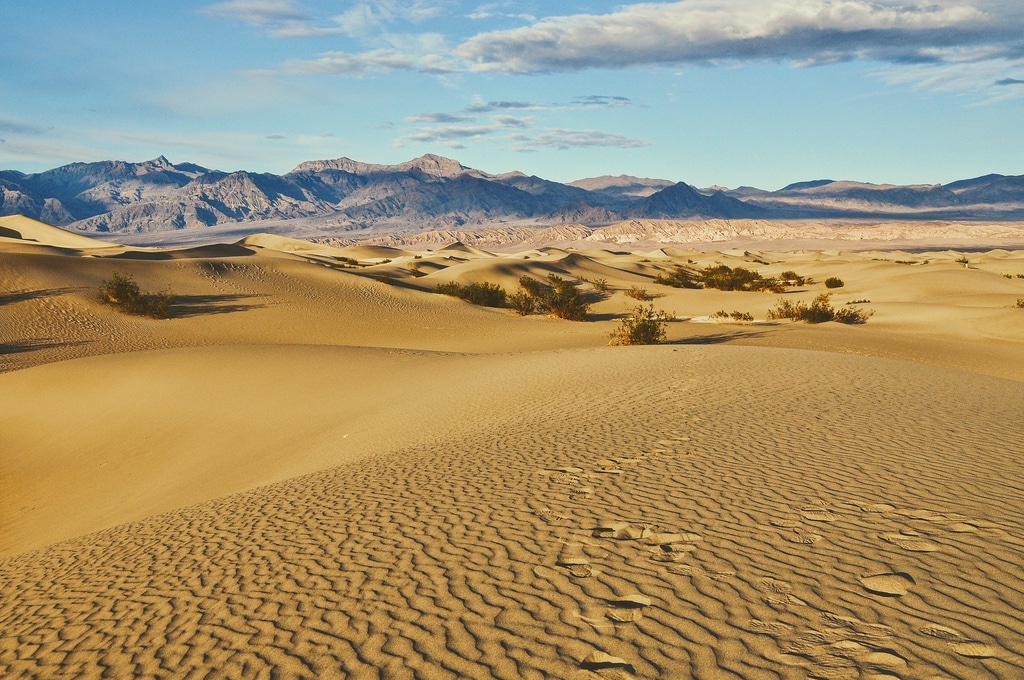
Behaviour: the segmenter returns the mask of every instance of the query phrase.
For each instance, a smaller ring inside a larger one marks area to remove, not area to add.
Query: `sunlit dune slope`
[[[1019,554],[1024,545],[1023,468],[1016,450],[1024,384],[903,362],[772,348],[683,346],[591,349],[466,357],[291,348],[183,350],[89,359],[2,375],[5,399],[15,385],[23,401],[0,408],[16,422],[59,407],[35,384],[59,375],[72,396],[94,400],[50,422],[47,447],[73,449],[74,466],[33,487],[37,497],[61,493],[89,517],[96,498],[74,491],[107,475],[108,496],[169,498],[187,502],[192,485],[212,492],[346,458],[373,439],[390,449],[337,467],[157,515],[0,561],[0,673],[51,677],[134,676],[421,678],[807,677],[1010,678],[1024,663]],[[95,382],[104,378],[126,398],[103,394]],[[19,440],[43,435],[27,425]],[[195,400],[188,411],[171,397]]]

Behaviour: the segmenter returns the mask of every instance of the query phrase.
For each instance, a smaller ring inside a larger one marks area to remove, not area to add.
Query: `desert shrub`
[[[778,277],[781,281],[787,285],[803,286],[806,281],[805,277],[800,276],[795,272],[791,270],[788,270],[781,273]]]
[[[544,299],[549,312],[558,317],[569,320],[582,321],[586,320],[589,310],[589,306],[580,297],[579,291],[569,282],[553,274],[549,274],[548,279],[550,290],[546,292]]]
[[[508,296],[507,301],[511,308],[521,315],[526,316],[534,313],[536,309],[536,299],[524,290],[520,289],[512,295]]]
[[[577,288],[570,282],[554,274],[549,274],[546,284],[525,275],[519,279],[520,291],[513,295],[512,307],[521,314],[538,313],[549,313],[560,318],[577,321],[585,321],[589,312],[589,305],[583,301]]]
[[[630,289],[626,291],[626,295],[631,298],[641,301],[645,301],[649,299],[649,296],[645,288],[635,285],[630,287]]]
[[[725,320],[730,319],[739,322],[753,322],[753,316],[747,312],[734,311],[730,313],[723,310],[721,310],[709,316],[713,319],[720,319]]]
[[[840,323],[849,324],[865,324],[873,312],[850,307],[844,307],[835,310],[833,320]]]
[[[1023,279],[1024,279],[1024,274],[1016,274],[1016,278]]]
[[[701,287],[698,275],[691,271],[681,266],[677,265],[672,272],[665,274],[659,273],[654,279],[654,283],[679,288],[696,289]]]
[[[99,290],[99,298],[101,302],[114,306],[124,313],[149,317],[159,319],[169,318],[170,308],[176,299],[176,295],[169,289],[159,293],[148,293],[141,291],[138,285],[130,275],[114,273],[110,279],[102,281]]]
[[[669,317],[663,310],[655,310],[652,304],[634,308],[628,317],[622,319],[619,326],[610,336],[610,345],[645,345],[662,343],[666,337],[665,322]]]
[[[845,304],[848,305],[863,304],[872,302],[868,299],[857,299],[859,300],[854,300],[846,302]]]
[[[435,287],[434,292],[460,298],[474,304],[491,307],[503,307],[506,302],[507,292],[499,285],[485,282],[462,285],[457,282],[441,283]]]
[[[706,266],[700,273],[700,280],[704,287],[728,291],[764,291],[781,293],[785,287],[782,280],[771,277],[767,278],[763,277],[756,271],[740,267],[732,268],[726,265]]]
[[[790,319],[814,324],[832,321],[848,324],[864,324],[873,312],[847,307],[836,310],[830,303],[830,293],[824,293],[819,295],[809,304],[805,302],[793,302],[789,300],[781,300],[768,314],[768,319]]]
[[[831,289],[840,288],[845,285],[841,279],[837,277],[829,277],[824,281],[825,287]]]
[[[965,255],[963,255],[955,260],[955,262],[962,264],[967,265],[970,263],[969,258]]]
[[[1016,307],[1019,308],[1024,308],[1024,298],[1018,298],[1016,302]]]
[[[599,292],[604,293],[608,292],[609,288],[608,284],[607,279],[603,278],[598,278],[591,282],[595,290]]]

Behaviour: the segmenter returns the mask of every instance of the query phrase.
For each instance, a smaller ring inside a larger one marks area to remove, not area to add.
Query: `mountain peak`
[[[465,173],[470,169],[462,165],[459,161],[433,154],[426,154],[418,158],[400,164],[397,168],[404,170],[409,170],[416,169],[422,172],[439,177],[451,178]]]

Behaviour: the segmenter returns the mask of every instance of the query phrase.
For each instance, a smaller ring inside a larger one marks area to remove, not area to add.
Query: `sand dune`
[[[1022,384],[898,362],[764,348],[668,347],[551,352],[481,358],[502,380],[480,393],[469,430],[447,418],[439,430],[425,427],[386,454],[92,534],[3,561],[0,664],[4,673],[83,678],[107,670],[138,676],[179,675],[318,677],[862,677],[866,676],[1008,678],[1024,663],[1018,554],[1024,541],[1020,460],[1011,446],[1024,400]],[[451,407],[452,390],[436,390],[423,408]],[[306,440],[280,443],[280,456],[302,456]],[[327,380],[327,399],[347,389],[341,380]],[[608,537],[607,522],[636,530]],[[304,419],[286,430],[293,434],[311,431]],[[319,356],[323,376],[339,368]],[[336,439],[331,455],[344,456]]]
[[[463,246],[424,252],[333,248],[262,235],[223,245],[163,251],[77,244],[29,223],[0,242],[0,677],[563,678],[1015,678],[1024,666],[1023,462],[1017,450],[1024,404],[1024,345],[1024,254],[1012,251],[922,253],[810,251],[793,252],[664,250],[636,253],[542,249],[504,256]],[[785,295],[807,301],[834,275],[847,283],[832,293],[836,305],[868,298],[875,314],[864,326],[694,323],[720,309],[749,311],[761,322],[779,295],[668,288],[652,281],[676,264],[752,267],[769,276],[791,269],[815,281]],[[580,285],[597,321],[576,323],[487,309],[429,292],[440,281],[515,283],[524,273],[539,279],[553,272]],[[609,332],[638,301],[625,295],[633,285],[646,288],[655,306],[676,313],[665,347],[606,347]],[[130,273],[147,290],[173,289],[179,297],[168,320],[125,316],[97,302],[96,287],[114,272]]]

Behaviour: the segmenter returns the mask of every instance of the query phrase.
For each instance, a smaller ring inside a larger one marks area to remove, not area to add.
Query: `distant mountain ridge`
[[[511,224],[539,227],[574,224],[596,227],[627,220],[775,219],[883,217],[889,219],[1024,219],[1024,176],[988,175],[941,185],[894,186],[822,179],[791,184],[775,192],[750,187],[698,189],[686,183],[624,175],[587,178],[564,184],[517,172],[493,175],[465,166],[456,160],[430,154],[396,165],[371,164],[346,158],[306,161],[285,175],[239,171],[227,173],[189,163],[171,164],[164,156],[140,163],[117,161],[74,163],[34,175],[11,170],[0,171],[0,215],[20,214],[78,231],[131,233],[198,228],[234,223],[299,220],[334,231],[416,231]]]

